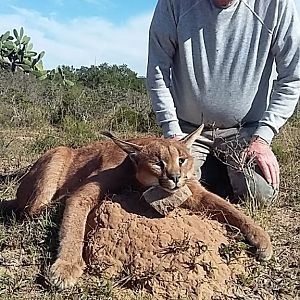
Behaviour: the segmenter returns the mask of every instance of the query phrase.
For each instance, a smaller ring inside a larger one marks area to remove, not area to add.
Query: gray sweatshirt
[[[300,24],[293,0],[236,0],[230,7],[222,9],[215,6],[212,0],[159,0],[152,21],[149,34],[149,49],[147,73],[147,83],[156,117],[163,130],[165,137],[182,134],[178,121],[180,119],[196,125],[203,123],[207,125],[214,123],[218,128],[227,128],[243,125],[252,125],[257,126],[255,134],[270,142],[274,135],[292,114],[298,101],[300,90]],[[272,93],[270,79],[274,61],[276,62],[277,80]]]

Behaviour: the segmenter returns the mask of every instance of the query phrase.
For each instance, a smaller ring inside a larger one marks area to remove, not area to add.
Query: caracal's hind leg
[[[273,251],[270,239],[268,233],[255,223],[252,219],[236,208],[232,204],[218,196],[208,191],[203,187],[200,184],[197,180],[192,180],[187,183],[193,194],[184,204],[183,206],[192,210],[198,211],[200,210],[208,212],[212,218],[216,219],[221,222],[237,227],[246,237],[250,244],[256,247],[259,260],[268,260],[272,257]]]
[[[94,207],[100,198],[101,190],[99,183],[96,181],[90,181],[77,190],[71,197],[67,199],[62,222],[60,229],[60,245],[57,259],[50,269],[49,277],[51,283],[60,289],[64,289],[72,286],[77,282],[78,278],[82,275],[85,265],[82,254],[83,252],[84,240],[87,217],[90,212]]]
[[[16,209],[25,212],[30,215],[35,215],[40,212],[42,208],[49,204],[58,190],[66,180],[66,178],[73,156],[73,150],[66,147],[58,147],[48,151],[36,162],[22,180],[17,191],[16,202]]]

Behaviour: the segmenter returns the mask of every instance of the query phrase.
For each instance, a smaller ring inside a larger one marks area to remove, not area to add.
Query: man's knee
[[[278,195],[278,190],[268,183],[263,176],[251,168],[247,168],[242,171],[236,170],[228,166],[228,173],[233,190],[235,197],[244,199],[248,197],[249,198],[256,201],[257,205],[267,205],[275,201]]]

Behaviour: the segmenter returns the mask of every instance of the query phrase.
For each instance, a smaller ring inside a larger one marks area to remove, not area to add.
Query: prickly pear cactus
[[[43,65],[42,59],[45,53],[44,51],[40,52],[39,54],[33,50],[33,44],[30,42],[31,38],[24,34],[24,30],[22,26],[19,32],[14,28],[12,36],[9,30],[0,36],[0,69],[7,69],[13,72],[20,68],[23,72],[32,74],[36,77],[41,80],[48,78],[49,80],[54,79],[58,74],[60,81],[63,85],[72,86],[75,84],[66,78],[62,68],[59,65],[56,69],[50,70],[44,70]]]
[[[31,73],[41,80],[47,78],[47,71],[43,69],[43,64],[42,59],[45,53],[44,51],[40,52],[39,54],[33,50],[33,44],[30,42],[31,38],[24,34],[24,30],[21,26],[19,33],[15,28],[12,35],[9,30],[0,36],[0,67],[11,70],[14,73],[18,68],[23,70],[26,73]]]

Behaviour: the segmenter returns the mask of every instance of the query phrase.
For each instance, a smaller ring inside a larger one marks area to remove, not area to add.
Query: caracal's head
[[[200,136],[203,126],[200,126],[197,130],[180,140],[159,138],[147,139],[140,144],[136,144],[118,139],[109,133],[105,132],[103,134],[111,138],[121,149],[125,151],[136,166],[136,179],[145,187],[159,186],[170,192],[174,192],[178,189],[186,184],[186,181],[192,177],[194,172],[194,165],[190,150],[192,143]]]

